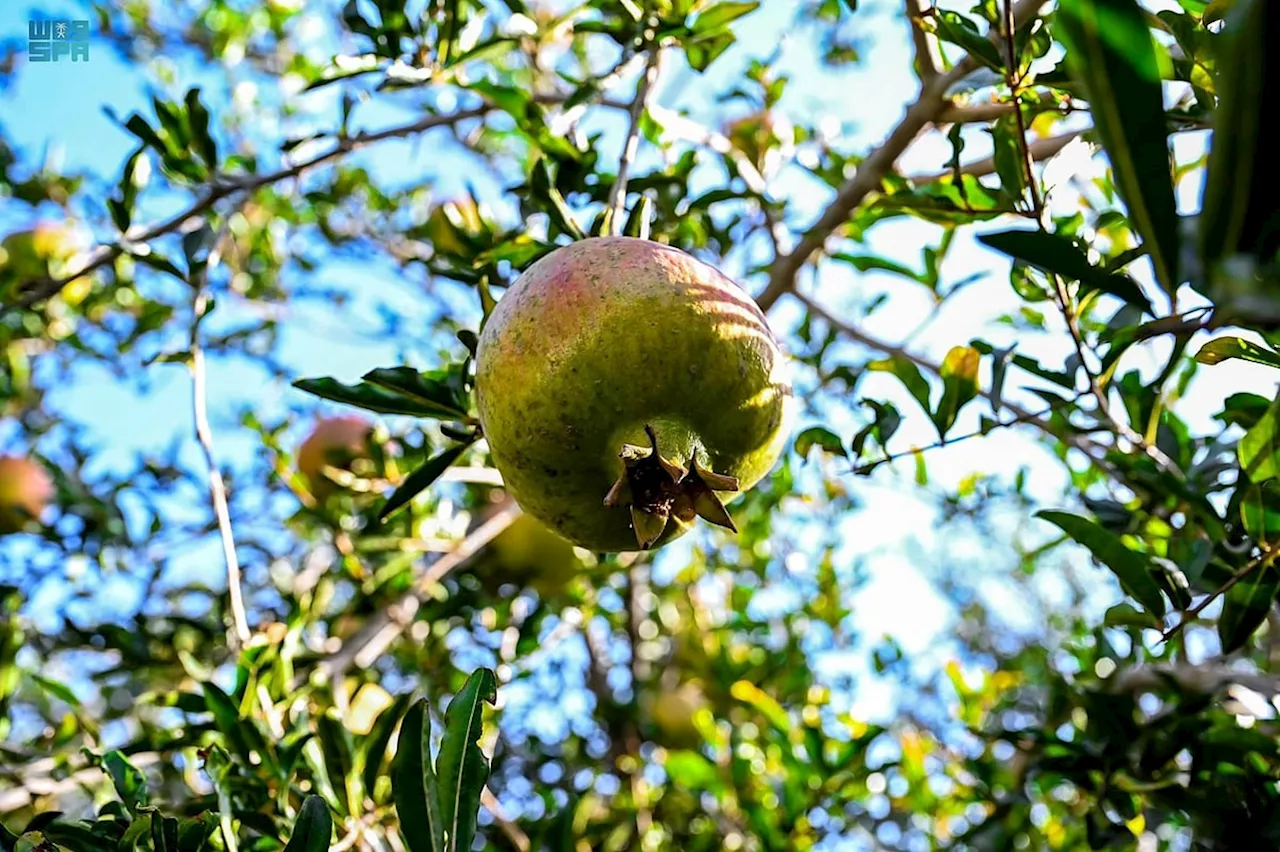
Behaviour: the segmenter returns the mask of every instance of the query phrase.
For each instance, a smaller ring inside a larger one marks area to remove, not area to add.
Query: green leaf
[[[586,237],[577,223],[564,198],[553,181],[545,158],[540,158],[534,163],[529,185],[531,198],[539,202],[554,224],[561,230],[577,241]]]
[[[165,143],[142,115],[134,114],[125,122],[125,127],[146,145],[161,153],[165,153],[168,149]]]
[[[701,792],[723,787],[716,765],[699,752],[688,750],[674,750],[667,753],[663,766],[672,783],[691,791]]]
[[[139,246],[128,251],[129,256],[138,262],[157,270],[168,274],[183,282],[187,282],[187,274],[165,257],[154,251],[148,246]]]
[[[1221,337],[1208,342],[1196,353],[1195,360],[1201,363],[1213,365],[1230,359],[1239,359],[1280,368],[1280,353],[1238,337]]]
[[[1237,447],[1237,456],[1241,467],[1251,481],[1260,483],[1275,477],[1280,473],[1280,440],[1277,435],[1277,424],[1280,417],[1280,398],[1273,401],[1261,418],[1246,433],[1240,440]]]
[[[332,838],[333,822],[328,807],[320,796],[312,794],[306,797],[300,809],[299,814],[288,843],[282,852],[328,852]]]
[[[1280,536],[1280,482],[1270,480],[1262,484],[1249,483],[1242,486],[1239,508],[1241,520],[1246,532],[1255,542],[1267,546],[1275,544]]]
[[[251,755],[256,751],[260,759],[267,751],[267,745],[252,720],[240,718],[239,709],[229,696],[213,683],[209,682],[202,685],[204,697],[209,711],[213,714],[215,727],[220,731],[233,752],[246,762],[250,761]]]
[[[362,781],[366,795],[372,798],[389,743],[396,727],[412,701],[412,693],[404,693],[397,697],[392,705],[385,710],[378,716],[369,733],[361,742],[357,750],[363,761]]]
[[[362,376],[362,380],[415,401],[422,411],[431,411],[454,418],[466,416],[467,403],[461,390],[460,373],[465,372],[460,364],[453,367],[424,373],[407,366],[375,369]]]
[[[886,448],[887,443],[900,426],[902,417],[896,407],[890,403],[863,398],[862,404],[869,407],[876,413],[874,421],[860,429],[851,442],[851,451],[854,458],[861,457],[867,439],[873,437],[882,449]],[[870,469],[866,466],[859,468],[859,473],[869,473]]]
[[[984,185],[974,175],[962,174],[958,180],[948,177],[914,189],[899,189],[880,196],[876,203],[867,207],[870,221],[857,223],[865,230],[874,220],[900,214],[909,214],[930,222],[943,225],[964,225],[992,219],[1005,214],[1016,213],[1014,197]]]
[[[377,517],[380,522],[405,505],[434,482],[471,444],[463,443],[448,448],[430,459],[405,479],[389,498]]]
[[[331,788],[337,793],[347,790],[347,780],[352,770],[351,746],[349,736],[344,726],[332,715],[326,713],[318,716],[316,720],[316,731],[324,761],[324,766]],[[347,804],[354,807],[354,803]]]
[[[1259,422],[1266,414],[1271,402],[1265,397],[1255,394],[1242,392],[1230,395],[1224,401],[1223,410],[1213,417],[1226,425],[1236,425],[1247,431]]]
[[[452,45],[457,35],[458,25],[459,0],[447,0],[443,3],[444,11],[444,21],[440,28],[440,35],[437,46],[438,55],[436,60],[444,67],[449,67],[454,63],[450,61]]]
[[[121,751],[113,750],[102,756],[101,765],[110,777],[118,795],[130,812],[136,814],[139,808],[146,805],[148,801],[148,794],[145,777],[141,771],[131,763]]]
[[[1223,58],[1217,63],[1219,102],[1213,114],[1214,130],[1200,217],[1201,250],[1206,271],[1211,273],[1217,262],[1239,253],[1260,253],[1269,259],[1276,249],[1276,209],[1274,189],[1280,177],[1280,169],[1264,128],[1265,118],[1280,96],[1278,76],[1268,55],[1274,51],[1280,19],[1269,0],[1237,0],[1224,30],[1215,40]]]
[[[920,372],[916,364],[901,356],[891,357],[870,362],[865,366],[868,370],[880,372],[889,372],[898,378],[926,413],[930,412],[930,389],[928,383]]]
[[[810,450],[815,446],[821,447],[824,452],[848,458],[848,454],[843,445],[838,435],[823,427],[815,426],[805,430],[798,435],[795,440],[795,452],[803,458],[807,458]]]
[[[1165,604],[1158,584],[1150,572],[1150,563],[1148,557],[1127,547],[1119,536],[1101,527],[1090,519],[1064,512],[1047,510],[1036,513],[1038,517],[1055,524],[1074,540],[1089,549],[1095,559],[1108,567],[1116,576],[1124,590],[1158,618],[1165,614]]]
[[[993,158],[995,170],[1004,190],[1019,199],[1023,198],[1027,187],[1025,157],[1019,136],[1021,131],[1017,116],[1009,115],[998,119],[990,128],[993,141]]]
[[[442,817],[438,783],[431,759],[429,706],[424,698],[415,703],[409,710],[401,724],[396,753],[392,768],[392,788],[395,807],[408,852],[445,852],[445,825]]]
[[[1110,158],[1118,191],[1135,226],[1149,250],[1156,277],[1168,294],[1178,287],[1179,229],[1170,165],[1160,68],[1156,45],[1149,30],[1144,11],[1136,0],[1061,0],[1056,17],[1056,30],[1066,49],[1066,59],[1075,77],[1084,83],[1096,131]]]
[[[120,840],[119,849],[123,852],[145,852],[146,848],[143,841],[151,837],[154,813],[143,813],[138,815],[128,826]],[[33,852],[43,852],[38,845]]]
[[[77,708],[81,707],[81,702],[70,687],[42,675],[37,672],[29,672],[29,677],[45,691],[66,703],[72,707]]]
[[[495,703],[497,695],[497,678],[493,671],[483,668],[473,672],[457,695],[452,699],[445,712],[445,727],[437,764],[440,789],[440,805],[451,852],[468,852],[471,848],[475,833],[481,792],[490,774],[489,762],[478,744],[483,731],[483,705]]]
[[[936,9],[933,16],[937,35],[942,39],[962,47],[973,59],[994,70],[1003,72],[1004,61],[997,45],[979,32],[977,25],[972,20],[953,11]]]
[[[898,275],[919,283],[925,283],[925,277],[906,266],[889,259],[871,255],[856,255],[845,253],[836,253],[831,256],[832,260],[850,264],[856,269],[862,272],[874,270],[882,271]]]
[[[303,391],[325,399],[379,413],[407,415],[417,417],[429,417],[455,419],[464,414],[451,406],[445,406],[415,398],[366,382],[348,385],[331,378],[316,378],[300,379],[293,382],[293,386]]]
[[[649,240],[651,224],[653,217],[654,207],[652,199],[647,195],[642,195],[631,211],[623,231],[624,235],[641,239]]]
[[[206,812],[195,817],[179,819],[178,824],[178,843],[177,847],[180,852],[205,852],[207,840],[217,826],[216,821],[210,813]]]
[[[179,852],[178,837],[178,821],[170,817],[164,817],[158,813],[152,813],[151,818],[151,839],[154,852]]]
[[[1103,623],[1109,627],[1132,627],[1147,628],[1160,627],[1159,623],[1150,613],[1139,610],[1125,601],[1109,607],[1104,616]]]
[[[1217,626],[1223,654],[1231,653],[1244,645],[1265,620],[1280,589],[1280,572],[1274,565],[1268,564],[1263,566],[1251,576],[1243,579],[1226,592],[1222,611],[1219,616]]]
[[[941,366],[940,375],[943,381],[943,392],[937,409],[931,416],[941,438],[945,438],[947,433],[953,425],[960,409],[978,394],[978,374],[981,356],[977,349],[965,346],[958,346],[952,348],[945,357]]]
[[[750,2],[723,2],[717,3],[707,8],[698,14],[691,28],[695,34],[702,35],[716,32],[723,29],[733,21],[754,11],[761,5],[757,0]]]
[[[736,38],[730,30],[723,30],[712,35],[691,40],[685,44],[685,57],[690,66],[699,73],[706,71],[709,66],[730,47],[734,44]]]
[[[1150,313],[1153,308],[1136,282],[1126,275],[1108,272],[1090,263],[1083,251],[1067,237],[1038,230],[1012,230],[977,236],[980,242],[1024,262],[1050,273],[1055,273],[1080,282],[1088,289],[1105,292]]]
[[[194,87],[186,93],[185,100],[190,128],[195,149],[211,169],[217,168],[218,162],[216,141],[211,136],[209,127],[210,117],[208,111],[200,100],[200,87]]]

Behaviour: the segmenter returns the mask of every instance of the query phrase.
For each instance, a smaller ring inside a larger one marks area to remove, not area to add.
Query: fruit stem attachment
[[[736,532],[736,526],[715,491],[736,491],[740,485],[737,478],[706,470],[697,462],[696,452],[691,453],[688,469],[661,456],[656,432],[649,423],[643,427],[650,444],[649,448],[624,443],[619,453],[625,469],[604,498],[605,507],[629,506],[637,542],[641,549],[649,549],[663,533],[672,514],[680,523],[689,524],[697,516]]]

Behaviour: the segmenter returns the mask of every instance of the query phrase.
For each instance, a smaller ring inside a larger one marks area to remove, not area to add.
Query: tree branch
[[[1209,594],[1195,606],[1185,611],[1182,620],[1161,634],[1160,641],[1163,642],[1178,634],[1197,618],[1202,611],[1215,600],[1224,595],[1237,584],[1251,575],[1260,568],[1264,568],[1273,564],[1280,555],[1280,548],[1264,548],[1263,553],[1248,563],[1220,587]]]
[[[493,818],[494,823],[518,852],[529,852],[531,845],[530,838],[518,825],[507,817],[496,797],[486,784],[481,790],[481,803],[490,813]]]
[[[1049,273],[1056,303],[1068,328],[1076,353],[1099,412],[1121,436],[1151,459],[1164,471],[1179,478],[1184,476],[1180,466],[1158,447],[1149,442],[1128,423],[1119,419],[1112,410],[1107,392],[1086,358],[1086,347],[1076,311],[1066,284],[1059,274]],[[1039,188],[1027,139],[1027,128],[1021,102],[1022,75],[1015,47],[1015,13],[1012,0],[1004,0],[1004,16],[1003,35],[1006,59],[1005,80],[1010,92],[1010,98],[1017,129],[1017,140],[1025,178],[1037,227],[1047,233],[1045,200]]]
[[[361,669],[371,666],[409,625],[417,611],[420,597],[430,592],[432,587],[504,531],[522,513],[513,500],[474,530],[451,551],[442,555],[429,566],[415,586],[386,608],[377,613],[336,652],[321,662],[318,668],[329,678],[339,677],[354,664]]]
[[[766,313],[782,296],[794,290],[796,276],[812,254],[823,249],[829,236],[849,219],[851,214],[869,194],[876,191],[899,157],[926,128],[935,123],[949,103],[945,95],[951,87],[962,80],[977,67],[973,59],[967,56],[948,72],[923,81],[919,96],[907,109],[901,121],[885,140],[861,162],[852,178],[839,188],[835,198],[815,223],[806,231],[793,251],[777,258],[771,266],[769,283],[756,301]],[[1020,0],[1015,10],[1016,20],[1022,21],[1037,13],[1047,0]],[[990,40],[998,44],[999,33],[993,32]]]
[[[906,451],[889,454],[881,458],[871,460],[853,468],[850,472],[855,475],[865,475],[881,465],[920,454],[927,451],[953,445],[972,438],[986,435],[995,430],[1029,422],[1042,420],[1064,405],[1072,404],[1082,396],[1086,395],[1087,391],[1077,392],[1075,399],[1062,401],[1036,412],[1027,412],[996,423],[986,429],[980,429],[949,438],[942,438],[931,444],[912,448]]]
[[[1033,141],[1027,144],[1028,155],[1037,162],[1051,158],[1060,152],[1070,143],[1078,138],[1083,131],[1071,131],[1056,136]],[[980,177],[995,173],[994,157],[988,157],[959,166],[959,174]],[[913,184],[919,186],[948,178],[957,173],[955,169],[934,173],[907,177]]]
[[[793,296],[805,306],[813,316],[820,318],[846,338],[890,356],[906,360],[936,377],[941,375],[941,366],[906,349],[871,336],[852,325],[837,318],[806,295],[794,291]],[[1003,398],[987,388],[980,388],[978,394],[992,403],[993,408],[1007,410],[1019,421],[1035,426],[1052,437],[1065,442],[1083,453],[1095,464],[1107,471],[1113,471],[1112,467],[1105,459],[1106,448],[1084,436],[1067,432],[1062,433],[1043,417]]]
[[[906,15],[912,38],[917,73],[923,82],[927,83],[937,77],[942,66],[942,58],[935,38],[922,27],[923,10],[921,0],[906,0]]]
[[[200,342],[200,326],[212,305],[205,287],[208,265],[204,269],[192,277],[191,285],[194,289],[192,310],[193,314],[189,338],[190,370],[192,381],[192,405],[195,437],[200,446],[207,470],[209,491],[223,551],[232,627],[228,642],[233,653],[244,647],[251,638],[243,596],[242,575],[238,560],[224,481],[216,459],[213,437],[207,410],[207,373],[203,348]],[[216,262],[216,257],[211,257],[210,262]]]
[[[1280,693],[1280,675],[1265,673],[1251,673],[1235,671],[1224,665],[1179,665],[1158,664],[1127,669],[1106,680],[1107,691],[1118,693],[1139,693],[1156,691],[1173,685],[1187,692],[1199,694],[1211,694],[1228,685],[1237,684],[1271,697]]]
[[[408,136],[484,115],[491,109],[487,106],[442,115],[431,115],[410,123],[371,133],[362,133],[340,139],[333,148],[300,163],[262,175],[246,175],[217,182],[194,204],[169,219],[141,228],[132,228],[115,244],[100,246],[80,269],[64,277],[29,282],[23,293],[14,302],[0,306],[0,318],[11,310],[29,307],[37,302],[55,295],[68,284],[111,263],[125,252],[128,245],[146,242],[179,230],[212,209],[218,202],[240,192],[249,192],[302,174],[341,156],[384,140]]]
[[[637,89],[629,110],[630,122],[622,153],[619,161],[617,177],[610,192],[608,207],[611,218],[611,234],[620,236],[624,227],[623,216],[629,172],[638,150],[641,118],[646,108],[648,99],[659,74],[661,47],[655,44],[651,48],[644,71],[637,85]]]

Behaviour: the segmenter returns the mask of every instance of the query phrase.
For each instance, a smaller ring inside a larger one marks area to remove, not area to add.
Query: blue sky
[[[908,461],[850,484],[866,506],[848,517],[840,530],[839,565],[862,564],[871,579],[854,603],[859,627],[866,635],[891,634],[909,650],[940,660],[950,652],[939,640],[953,627],[954,614],[929,582],[931,568],[954,559],[997,577],[1009,569],[1013,553],[973,540],[939,542],[929,505],[912,492]],[[96,43],[89,63],[24,66],[0,103],[0,120],[28,157],[45,154],[67,170],[88,170],[110,182],[134,144],[102,111],[107,106],[121,116],[149,109],[146,74],[121,62],[105,44]],[[782,36],[782,69],[794,78],[782,110],[797,119],[822,116],[842,130],[844,151],[865,151],[894,126],[915,90],[898,2],[862,3],[858,14],[871,46],[857,71],[823,70],[803,37]],[[125,465],[133,451],[185,440],[189,464],[199,467],[191,426],[189,378],[177,365],[155,365],[145,393],[93,366],[79,370],[74,383],[55,392],[50,403],[68,417],[90,424],[102,451],[93,463],[107,469]],[[349,381],[370,368],[398,363],[405,348],[416,366],[429,366],[434,353],[352,335],[351,327],[370,303],[360,294],[399,286],[397,269],[334,260],[305,283],[341,287],[353,295],[354,308],[338,317],[309,307],[286,319],[282,358],[300,375],[330,375]],[[938,361],[949,347],[981,336],[1059,366],[1069,350],[1064,335],[1020,336],[991,320],[1020,306],[1007,283],[1007,262],[966,237],[958,239],[944,272],[949,283],[980,273],[986,277],[953,299],[913,346]],[[1065,481],[1060,469],[1030,433],[1006,430],[928,455],[933,479],[949,485],[976,471],[1011,475],[1021,465],[1031,468],[1031,492],[1050,502],[1058,500]],[[801,276],[805,290],[838,314],[885,291],[891,298],[866,329],[886,341],[907,335],[931,305],[928,293],[883,273],[856,274],[828,263]],[[778,45],[795,4],[780,1],[743,20],[740,45],[719,61],[708,77],[673,68],[654,94],[659,105],[706,117],[721,111],[710,97],[744,69],[747,56],[763,56]],[[233,413],[248,400],[269,416],[299,402],[297,392],[242,361],[213,361],[209,373],[211,409],[220,457],[235,466],[255,450],[254,436],[236,424]],[[470,161],[428,139],[390,142],[361,155],[361,162],[392,183],[430,174],[442,199],[462,189],[465,178],[475,178],[487,199],[501,206],[500,187],[476,173]],[[1223,396],[1238,390],[1271,391],[1262,369],[1234,362],[1214,367],[1211,381],[1198,381],[1182,410],[1195,427],[1204,427]],[[936,229],[906,220],[879,225],[867,248],[913,266],[922,247],[936,241]],[[775,193],[790,200],[789,220],[800,229],[825,207],[831,192],[792,168],[774,180]],[[908,417],[895,448],[934,441],[933,428],[892,379],[871,376],[859,388],[867,396],[893,399]],[[161,59],[173,79],[170,95],[202,83],[212,104],[225,103],[229,94],[221,74]],[[910,150],[901,165],[905,173],[937,171],[951,154],[947,140],[935,134]],[[335,113],[333,87],[298,102],[303,114],[294,124],[328,127]],[[215,543],[186,552],[175,564],[183,572],[218,578],[222,567]],[[833,429],[846,436],[857,428],[858,406],[828,397],[821,402]],[[0,38],[25,38],[29,6],[0,4]],[[993,580],[986,591],[1021,629],[1034,629],[1003,584]],[[405,120],[404,108],[373,106],[357,112],[360,126],[377,127]],[[855,700],[854,710],[873,716],[890,706],[884,690],[869,685]],[[617,156],[621,126],[615,115],[592,120],[606,133],[601,142],[605,160]],[[24,225],[28,210],[11,205],[0,211],[0,231]],[[777,330],[793,327],[798,308],[784,302],[770,316]],[[1098,167],[1076,150],[1056,166],[1062,173]],[[865,669],[862,652],[827,660],[829,669]],[[678,566],[688,542],[671,548],[657,574]],[[956,433],[972,430],[983,406],[975,404],[956,426]],[[405,310],[427,328],[432,321],[404,292]],[[812,568],[814,554],[801,554],[788,564],[800,576]],[[964,151],[966,160],[988,154],[979,132]],[[0,450],[18,450],[13,430],[0,423]],[[134,584],[118,576],[102,592],[128,595]],[[172,209],[173,199],[160,199],[148,208],[148,221]],[[1060,589],[1061,574],[1046,570],[1035,582]],[[38,9],[49,18],[76,7],[51,3]],[[247,308],[234,304],[218,308],[228,323]],[[727,271],[739,275],[751,258],[733,256]],[[1183,186],[1183,204],[1190,210],[1199,190]],[[41,605],[55,606],[63,591],[50,588]],[[1105,589],[1112,588],[1103,572],[1084,572]],[[1204,140],[1189,140],[1179,155],[1190,157]],[[1054,201],[1068,207],[1075,198],[1063,189]],[[639,160],[642,168],[658,155],[646,149]],[[294,440],[305,431],[306,422],[296,424]],[[784,604],[789,592],[780,587],[777,602]],[[995,222],[984,231],[1010,226]],[[6,541],[0,549],[25,545]]]

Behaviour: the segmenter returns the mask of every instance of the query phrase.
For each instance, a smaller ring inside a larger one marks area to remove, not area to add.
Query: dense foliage
[[[334,3],[124,0],[87,6],[101,63],[109,46],[148,90],[148,108],[112,119],[133,147],[113,175],[63,167],[1,129],[0,418],[0,850],[333,850],[1253,849],[1280,846],[1276,725],[1280,496],[1277,174],[1262,149],[1261,121],[1280,85],[1265,51],[1280,27],[1266,0],[980,0],[975,4],[633,0],[571,4],[521,0],[356,0]],[[474,410],[472,357],[481,321],[519,273],[559,244],[620,231],[675,246],[736,276],[791,351],[802,424],[774,473],[729,507],[737,533],[707,527],[653,554],[599,554],[573,549],[521,516],[490,464]],[[930,594],[898,586],[892,619],[911,623],[935,597],[949,614],[921,647],[865,630],[871,558],[858,539],[883,541],[888,518],[914,541],[893,562],[926,572]],[[856,81],[908,79],[912,96],[893,119],[859,113]],[[169,439],[131,441],[110,410],[159,398]],[[380,366],[351,373],[328,368],[357,350]],[[869,66],[897,42],[910,46],[911,64]]]

